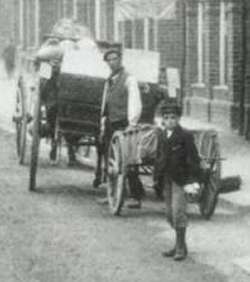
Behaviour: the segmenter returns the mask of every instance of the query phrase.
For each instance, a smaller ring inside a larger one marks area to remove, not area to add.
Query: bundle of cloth
[[[44,62],[49,62],[53,66],[58,65],[62,60],[64,55],[67,51],[80,49],[84,48],[89,49],[96,49],[97,46],[88,28],[80,25],[71,20],[67,19],[62,19],[53,27],[51,33],[45,36],[46,39],[37,52],[36,57],[39,61]]]

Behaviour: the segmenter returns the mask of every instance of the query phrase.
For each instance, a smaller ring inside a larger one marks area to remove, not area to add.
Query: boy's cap
[[[161,113],[162,115],[169,114],[174,114],[178,116],[181,116],[182,112],[181,107],[176,101],[174,101],[168,100],[170,101],[166,101],[162,106],[161,109]]]
[[[107,61],[107,57],[111,54],[113,54],[113,53],[118,55],[120,58],[122,54],[120,50],[116,48],[112,48],[108,50],[107,50],[104,55],[103,59],[105,60],[103,61]]]

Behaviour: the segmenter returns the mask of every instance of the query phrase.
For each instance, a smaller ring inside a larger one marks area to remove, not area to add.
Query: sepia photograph
[[[0,282],[250,282],[250,0],[0,0]]]

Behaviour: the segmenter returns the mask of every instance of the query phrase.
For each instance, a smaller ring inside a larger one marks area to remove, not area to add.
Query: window
[[[116,41],[121,42],[123,46],[125,46],[124,39],[125,39],[124,30],[124,23],[123,21],[119,21],[117,25],[119,27],[116,27],[118,31],[115,32],[117,32],[116,37],[117,37]]]
[[[19,40],[21,47],[24,43],[24,4],[23,0],[21,0],[19,3]]]
[[[145,50],[149,50],[149,18],[145,17],[147,18],[144,18],[144,24],[143,22],[144,26],[144,48]]]
[[[101,0],[103,1],[100,1],[100,36],[101,40],[106,40],[107,38],[107,16],[106,5],[105,1]]]
[[[73,0],[73,19],[76,20],[78,19],[78,0]]]
[[[34,31],[35,29],[34,39],[35,37],[34,42],[35,46],[38,47],[40,42],[40,30],[39,26],[40,22],[40,2],[39,0],[35,0],[35,27]]]
[[[133,21],[133,48],[140,49],[144,49],[144,20],[142,19],[136,19],[134,20]]]
[[[155,20],[151,18],[150,20],[149,18],[149,24],[148,22],[149,27],[149,31],[148,31],[149,33],[148,38],[149,36],[148,40],[149,38],[148,47],[149,45],[149,50],[154,50],[155,45],[154,43],[155,39],[154,41],[155,37],[155,26],[154,22]]]
[[[124,23],[124,47],[127,48],[132,48],[132,24],[131,20],[126,20]]]
[[[198,83],[201,84],[204,82],[204,68],[205,42],[205,32],[204,25],[205,7],[205,3],[203,2],[199,2],[198,5]]]
[[[220,35],[219,64],[219,81],[220,85],[226,85],[228,81],[227,73],[228,73],[228,46],[228,22],[227,9],[227,5],[224,1],[220,3]]]

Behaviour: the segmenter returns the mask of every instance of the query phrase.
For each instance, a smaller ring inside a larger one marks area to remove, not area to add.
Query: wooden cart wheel
[[[39,87],[38,87],[35,105],[34,110],[33,118],[32,139],[31,149],[30,170],[30,175],[29,190],[33,192],[36,188],[36,176],[38,160],[39,152],[40,137],[40,133],[41,105],[41,99],[40,94]]]
[[[19,162],[19,164],[24,164],[25,162],[26,148],[27,126],[27,114],[26,103],[26,99],[21,82],[19,82],[19,83],[16,94],[16,106],[15,117],[13,118],[15,123],[16,123],[16,142],[17,154]]]
[[[107,194],[110,210],[113,215],[119,215],[121,211],[124,201],[125,196],[126,180],[126,176],[123,167],[122,148],[120,139],[118,135],[114,135],[110,143],[109,151],[108,156],[108,177],[107,190]]]
[[[208,142],[207,159],[209,167],[207,178],[204,184],[204,187],[199,205],[200,210],[201,214],[205,219],[209,219],[214,213],[216,206],[218,198],[220,187],[221,169],[220,150],[218,138],[217,134],[215,132],[210,135]]]

